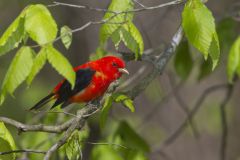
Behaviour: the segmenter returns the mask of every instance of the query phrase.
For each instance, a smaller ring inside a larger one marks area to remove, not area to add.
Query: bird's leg
[[[100,102],[102,98],[103,97],[99,97],[99,98],[93,100],[85,104],[87,105],[84,105],[90,107],[94,108],[98,108],[100,106]]]
[[[91,111],[87,114],[83,115],[83,117],[88,117],[94,114],[100,110],[100,106],[99,108],[100,104],[100,99],[99,98],[92,101],[87,103],[85,106],[90,107],[91,107]]]
[[[106,96],[102,96],[89,102],[84,106],[87,106],[92,108],[90,112],[91,113],[89,113],[83,116],[86,117],[87,117],[93,114],[94,114],[100,110],[101,106],[101,101],[103,101],[105,97]],[[119,80],[115,80],[117,81],[112,82],[108,88],[107,93],[108,94],[110,94],[114,92],[119,85],[119,83],[120,85]]]

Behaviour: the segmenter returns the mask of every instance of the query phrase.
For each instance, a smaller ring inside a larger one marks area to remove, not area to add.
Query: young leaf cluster
[[[218,63],[219,59],[220,51],[219,42],[215,26],[214,17],[213,18],[211,11],[200,1],[202,0],[188,0],[188,1],[185,6],[182,15],[182,26],[184,30],[186,36],[189,42],[202,53],[206,61],[209,55],[212,61],[212,69],[214,69]]]
[[[222,56],[218,58],[224,58],[223,52],[224,53],[228,53],[231,47],[233,47],[232,48],[229,54],[228,59],[227,71],[229,82],[231,83],[233,79],[234,75],[237,75],[237,69],[236,67],[238,63],[238,51],[237,49],[233,49],[238,45],[237,40],[236,40],[238,35],[236,34],[238,26],[238,25],[237,21],[235,21],[231,18],[227,17],[222,19],[216,24],[217,26],[217,33],[219,37],[219,42],[222,49],[221,50]],[[190,74],[195,63],[193,63],[192,52],[196,52],[195,51],[192,47],[191,49],[190,41],[186,42],[188,41],[183,40],[177,48],[176,53],[176,55],[174,59],[174,66],[175,70],[178,75],[182,80],[186,80]],[[199,69],[198,80],[200,80],[206,77],[212,73],[212,61],[209,57],[208,59],[204,61],[205,60],[200,59],[200,64],[201,62]]]
[[[144,45],[142,37],[136,26],[132,22],[134,14],[134,13],[130,11],[134,9],[134,3],[130,0],[112,0],[108,8],[109,13],[108,11],[104,16],[104,20],[107,20],[108,22],[102,25],[100,29],[100,46],[104,48],[105,44],[110,37],[111,39],[115,45],[116,50],[121,42],[123,42],[127,48],[128,48],[133,52],[135,53],[135,57],[136,59],[140,58],[141,54],[142,54],[144,49]]]
[[[220,48],[218,36],[216,29],[215,22],[214,18],[210,10],[205,6],[201,0],[188,0],[186,4],[182,13],[182,26],[186,37],[188,41],[181,42],[176,51],[176,56],[174,60],[174,65],[176,72],[183,80],[187,79],[193,67],[193,60],[191,54],[190,44],[196,48],[204,57],[205,61],[201,65],[199,74],[198,79],[201,79],[210,73],[217,65],[219,61],[220,57]]]
[[[80,131],[74,131],[71,136],[68,140],[67,142],[63,147],[67,156],[68,160],[74,160],[79,159],[81,155],[82,149],[84,142],[88,137],[89,136],[89,132],[87,128],[86,130]]]
[[[29,86],[32,81],[37,74],[41,69],[47,61],[63,76],[74,86],[75,82],[75,73],[72,68],[71,64],[68,61],[58,50],[53,47],[53,43],[56,38],[58,30],[57,25],[51,14],[45,6],[40,4],[32,5],[26,7],[14,21],[7,29],[4,33],[0,39],[0,55],[3,55],[14,49],[18,47],[21,42],[23,45],[17,52],[11,63],[3,82],[2,87],[0,98],[0,104],[3,104],[6,94],[8,93],[12,95],[16,88],[22,83],[26,80]],[[62,40],[67,49],[71,43],[71,32],[69,28],[63,27],[61,31]],[[42,47],[37,55],[32,47],[26,45],[27,41],[29,38],[36,42],[38,47]]]

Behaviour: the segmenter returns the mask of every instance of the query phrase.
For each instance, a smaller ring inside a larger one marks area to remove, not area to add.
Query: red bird
[[[60,82],[53,90],[49,95],[42,99],[29,110],[35,110],[40,108],[51,100],[56,99],[56,100],[51,109],[62,103],[62,108],[72,103],[76,103],[89,102],[98,98],[102,96],[106,91],[111,83],[118,79],[122,76],[122,73],[129,74],[125,68],[125,64],[123,60],[117,57],[113,56],[107,56],[102,58],[95,61],[91,61],[76,67],[73,69],[76,73],[76,80],[74,88],[72,90],[70,83],[65,79]]]

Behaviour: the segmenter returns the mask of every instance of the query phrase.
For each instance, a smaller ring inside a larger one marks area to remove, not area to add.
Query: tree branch
[[[225,97],[223,101],[220,106],[221,121],[222,127],[221,146],[220,144],[220,160],[224,160],[226,159],[227,143],[228,132],[227,117],[226,108],[227,104],[230,99],[233,92],[233,85],[228,85],[227,92]]]
[[[149,54],[143,54],[142,56],[142,60],[151,61],[153,62],[154,67],[151,72],[146,75],[139,83],[130,90],[126,91],[126,94],[132,98],[134,99],[136,97],[143,91],[145,90],[145,89],[151,82],[153,80],[160,74],[161,74],[168,62],[172,56],[174,54],[177,47],[181,41],[183,36],[183,32],[181,27],[179,27],[176,33],[175,33],[169,46],[160,56],[156,56],[152,61],[151,56],[152,58],[151,53],[152,55],[154,51]]]
[[[56,125],[50,126],[52,125],[46,125],[42,124],[32,125],[24,124],[15,120],[5,117],[0,117],[0,121],[4,122],[5,123],[16,127],[19,131],[20,132],[42,132],[57,133],[61,133],[67,129],[73,122],[74,119],[70,119],[70,120],[60,125]]]
[[[54,0],[53,5],[49,5],[50,7],[54,5],[55,6],[65,6],[75,8],[84,9],[91,10],[99,12],[107,12],[117,14],[117,12],[108,10],[108,9],[101,8],[97,8],[85,5],[78,5],[61,2],[55,1]]]
[[[100,109],[94,105],[90,104],[84,108],[78,111],[77,116],[71,124],[67,130],[64,134],[64,136],[48,150],[45,155],[44,160],[49,160],[54,152],[66,143],[68,139],[76,129],[81,130],[83,127],[85,123],[87,118],[94,113]],[[103,104],[103,102],[102,100],[99,105],[100,107],[102,102]]]

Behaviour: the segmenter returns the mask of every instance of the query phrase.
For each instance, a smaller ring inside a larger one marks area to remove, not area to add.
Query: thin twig
[[[80,27],[79,27],[75,29],[71,30],[71,33],[75,33],[83,30],[92,25],[97,25],[106,23],[111,24],[118,24],[120,25],[126,23],[126,21],[122,22],[110,22],[110,20],[111,20],[119,14],[116,14],[112,16],[106,19],[105,19],[98,21],[90,21],[86,23]],[[61,39],[63,37],[67,35],[69,33],[64,33],[66,34],[63,34],[59,36],[52,41],[51,41],[44,44],[36,45],[29,46],[32,48],[37,48],[42,46],[47,45],[51,43],[54,43]]]
[[[120,12],[116,11],[113,11],[105,9],[92,7],[85,5],[79,5],[67,3],[65,3],[54,1],[54,5],[48,5],[52,7],[53,6],[66,6],[76,8],[78,8],[92,10],[102,12],[109,12],[115,14],[124,14],[134,12],[140,12],[149,10],[153,10],[169,6],[174,5],[175,5],[185,2],[182,0],[176,0],[169,2],[153,6],[149,7],[147,7],[142,4],[141,4],[135,0],[135,2],[139,4],[143,8],[138,8],[134,9]]]
[[[46,151],[42,151],[27,149],[20,149],[18,150],[14,150],[2,152],[0,152],[0,155],[5,155],[15,153],[31,153],[42,154],[46,154]]]
[[[139,8],[127,11],[125,11],[126,13],[131,12],[139,12],[149,10],[153,10],[165,7],[179,4],[185,2],[182,0],[176,0],[174,1],[173,1],[161,4],[155,6],[149,7],[144,6],[143,8]]]
[[[146,6],[136,0],[133,0],[134,2],[143,8],[148,8]]]
[[[85,5],[79,5],[66,3],[55,1],[54,0],[53,5],[49,5],[51,8],[54,4],[54,6],[64,6],[76,8],[85,9],[91,10],[99,12],[107,12],[111,13],[118,14],[118,12],[107,10],[109,9],[97,8]]]
[[[16,127],[21,132],[42,132],[57,133],[61,133],[67,129],[73,122],[74,119],[71,119],[64,123],[60,125],[56,125],[50,126],[52,125],[46,125],[40,124],[34,125],[24,124],[15,120],[5,117],[0,117],[0,121],[4,122],[5,123]]]
[[[111,145],[119,147],[126,149],[130,149],[129,148],[123,145],[114,143],[110,143],[96,142],[86,142],[84,143],[95,145]]]
[[[231,85],[229,85],[227,91],[226,95],[223,101],[220,106],[221,121],[222,127],[221,146],[220,144],[220,160],[226,160],[227,143],[228,132],[227,117],[226,108],[227,104],[229,101],[233,92],[233,86]]]

